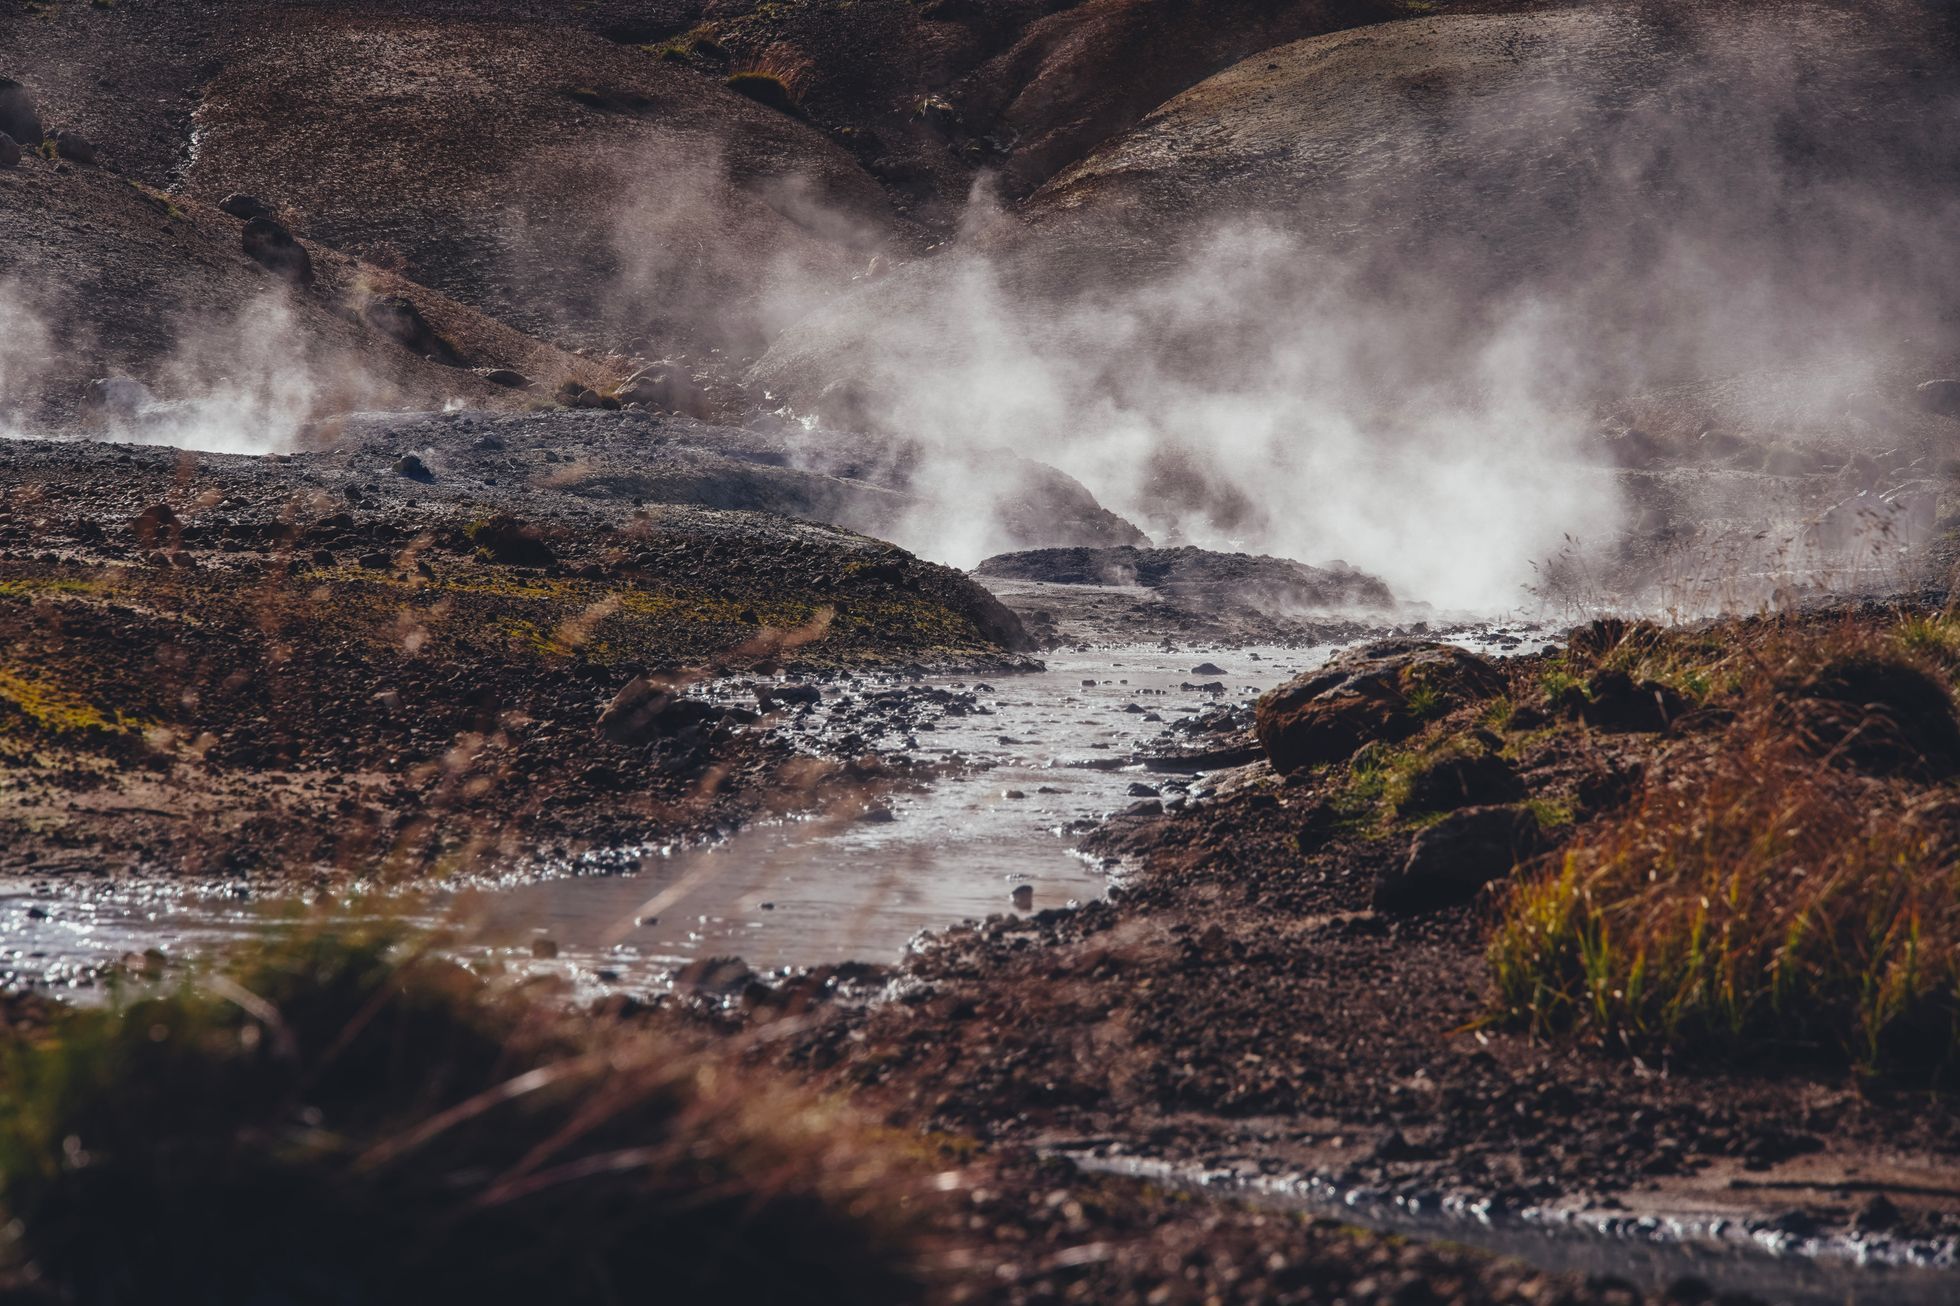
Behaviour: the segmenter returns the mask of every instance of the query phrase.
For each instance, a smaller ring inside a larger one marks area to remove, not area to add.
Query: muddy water
[[[390,909],[457,930],[465,955],[563,975],[582,993],[652,990],[694,959],[738,955],[757,971],[846,960],[895,961],[918,932],[996,913],[1042,910],[1102,896],[1106,872],[1073,852],[1086,825],[1137,800],[1130,786],[1147,783],[1169,801],[1204,777],[1148,775],[1132,756],[1178,719],[1222,702],[1247,698],[1324,659],[1328,649],[1199,649],[1121,648],[1054,654],[1040,674],[924,682],[973,698],[975,711],[925,715],[926,728],[876,742],[943,770],[931,785],[883,795],[871,820],[857,813],[757,826],[710,847],[620,849],[582,866],[559,866],[494,887],[391,904]],[[294,905],[150,893],[146,896],[48,897],[0,894],[0,979],[62,988],[86,986],[107,961],[154,948],[177,959],[291,920]],[[815,735],[840,696],[831,690],[823,707],[788,728]],[[888,686],[867,682],[842,692],[863,695]],[[1208,662],[1224,674],[1193,671]],[[1198,687],[1223,683],[1225,695]]]

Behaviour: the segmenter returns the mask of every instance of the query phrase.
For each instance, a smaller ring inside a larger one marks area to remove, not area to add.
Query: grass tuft
[[[1728,1057],[1762,1050],[1935,1078],[1950,1066],[1960,1034],[1960,872],[1929,833],[1873,813],[1858,782],[1817,760],[1796,741],[1767,729],[1752,733],[1750,746],[1722,751],[1694,773],[1649,788],[1629,810],[1584,832],[1559,863],[1512,886],[1489,947],[1497,1012],[1543,1033],[1584,1033],[1634,1048]]]
[[[584,1024],[499,992],[394,933],[308,933],[257,949],[235,967],[174,991],[60,1014],[45,1034],[6,1045],[0,1112],[0,1195],[12,1224],[11,1258],[67,1300],[99,1304],[146,1299],[158,1284],[199,1284],[201,1301],[608,1302],[643,1293],[689,1300],[885,1301],[914,1296],[909,1233],[889,1177],[842,1120],[641,1026]]]

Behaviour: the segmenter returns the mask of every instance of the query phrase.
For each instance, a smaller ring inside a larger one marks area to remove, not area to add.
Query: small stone
[[[1206,661],[1190,669],[1192,675],[1218,676],[1228,674],[1225,669],[1212,662]]]
[[[1127,789],[1127,795],[1131,797],[1144,798],[1155,798],[1161,796],[1161,790],[1150,785],[1140,782],[1132,782]]]
[[[241,192],[232,192],[224,197],[217,206],[221,212],[245,222],[259,218],[276,219],[276,213],[271,206],[258,198]]]
[[[534,959],[544,960],[555,959],[559,954],[559,946],[554,940],[547,938],[537,938],[532,941],[531,948],[531,954]]]
[[[1015,887],[1011,893],[1011,900],[1016,908],[1022,910],[1029,910],[1032,906],[1034,894],[1033,885],[1022,884]]]
[[[434,479],[433,475],[420,457],[413,453],[406,453],[395,461],[394,470],[398,475],[421,482],[428,482]]]

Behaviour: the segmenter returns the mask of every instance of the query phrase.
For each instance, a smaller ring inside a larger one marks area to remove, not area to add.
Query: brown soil
[[[1541,1207],[1608,1213],[1708,1213],[1790,1229],[1848,1229],[1878,1193],[1899,1208],[1888,1233],[1939,1238],[1959,1232],[1960,1113],[1951,1094],[1790,1055],[1668,1057],[1662,1050],[1539,1041],[1490,1019],[1485,949],[1490,902],[1407,916],[1375,909],[1376,883],[1403,862],[1425,819],[1393,815],[1347,766],[1309,770],[1285,783],[1262,764],[1208,779],[1209,794],[1166,804],[1152,800],[1112,819],[1089,843],[1122,865],[1110,902],[948,931],[907,961],[884,1003],[833,1006],[783,1039],[782,1058],[823,1082],[850,1086],[910,1125],[974,1137],[992,1146],[1159,1159],[1200,1170],[1295,1175],[1427,1201],[1456,1196],[1502,1213]],[[1640,785],[1691,774],[1742,729],[1720,710],[1684,717],[1672,730],[1634,730],[1519,711],[1507,726],[1488,727],[1486,705],[1470,705],[1431,725],[1409,748],[1493,727],[1557,842],[1628,801]],[[1922,812],[1939,787],[1923,779],[1844,776],[1870,806]],[[1539,702],[1544,657],[1505,661],[1513,703]],[[1747,625],[1706,634],[1716,646],[1758,638]],[[1848,618],[1818,618],[1811,638],[1828,642]]]
[[[600,731],[600,713],[635,674],[654,673],[682,688],[709,675],[803,673],[914,663],[998,665],[1024,636],[1014,618],[965,578],[863,537],[750,513],[621,506],[609,519],[520,486],[453,497],[406,475],[329,494],[317,474],[331,454],[272,461],[113,446],[8,442],[0,516],[0,775],[4,775],[2,874],[244,879],[264,886],[506,870],[538,860],[728,829],[756,811],[810,806],[838,787],[855,790],[879,768],[802,756],[755,728],[755,697],[681,705],[625,739]]]

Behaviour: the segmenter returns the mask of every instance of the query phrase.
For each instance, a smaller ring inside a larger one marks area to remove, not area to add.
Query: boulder
[[[302,287],[311,286],[315,277],[312,262],[307,251],[284,226],[268,217],[251,218],[245,225],[241,237],[241,246],[246,255],[277,275]]]
[[[23,157],[21,147],[11,135],[0,131],[0,169],[11,169],[19,166]]]
[[[1625,671],[1606,669],[1595,673],[1588,681],[1588,695],[1572,699],[1578,715],[1588,724],[1605,732],[1663,732],[1693,706],[1684,696],[1667,685],[1651,680],[1634,681]]]
[[[434,479],[433,474],[421,458],[413,453],[405,453],[395,461],[394,470],[397,474],[406,478],[422,482],[428,482]]]
[[[1374,905],[1377,910],[1408,914],[1429,911],[1470,902],[1484,886],[1509,874],[1518,863],[1539,853],[1545,842],[1538,820],[1527,808],[1486,805],[1456,812],[1418,834],[1401,869],[1386,873],[1375,889]]]
[[[182,528],[181,522],[174,510],[166,503],[158,502],[142,510],[131,520],[131,532],[145,549],[172,547],[181,539]]]
[[[459,366],[462,360],[450,342],[434,329],[412,301],[400,295],[381,295],[368,299],[362,310],[363,320],[369,327],[416,354],[446,366]]]
[[[659,739],[723,715],[723,710],[697,698],[683,698],[668,684],[644,677],[634,677],[626,681],[600,715],[600,733],[614,743],[631,747]]]
[[[56,130],[48,138],[54,145],[59,158],[79,165],[92,166],[99,162],[98,150],[91,141],[70,130]]]
[[[276,220],[276,212],[270,205],[254,196],[240,192],[232,192],[224,197],[217,206],[220,211],[243,221],[258,219]]]
[[[1275,768],[1283,773],[1344,759],[1372,740],[1396,741],[1415,733],[1426,717],[1505,692],[1503,673],[1486,660],[1455,646],[1415,640],[1390,640],[1346,652],[1260,698],[1255,711],[1255,733]]]
[[[1525,786],[1510,762],[1498,755],[1487,753],[1445,755],[1416,773],[1401,807],[1404,812],[1435,812],[1452,811],[1466,807],[1517,802],[1526,796]]]
[[[529,389],[532,382],[520,372],[507,368],[488,368],[477,370],[476,374],[487,382],[504,388],[521,389]]]
[[[471,541],[493,562],[508,565],[541,567],[551,565],[557,558],[537,528],[510,514],[498,514],[471,527],[468,533]]]
[[[0,77],[0,130],[26,148],[37,148],[45,136],[34,105],[23,86],[17,82]]]

